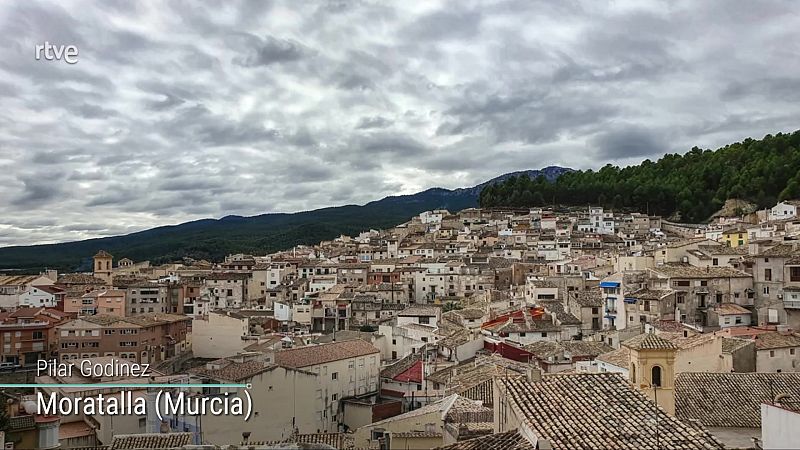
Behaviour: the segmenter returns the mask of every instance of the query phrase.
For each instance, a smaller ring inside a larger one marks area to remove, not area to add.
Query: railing
[[[796,300],[784,300],[784,308],[793,309],[800,309],[800,301]]]

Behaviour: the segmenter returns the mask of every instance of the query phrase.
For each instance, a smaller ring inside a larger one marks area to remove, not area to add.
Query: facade
[[[2,362],[17,364],[24,366],[35,366],[39,359],[48,359],[55,356],[57,348],[56,328],[70,319],[69,315],[61,311],[47,308],[21,308],[12,313],[0,313],[0,349],[2,349]]]
[[[150,313],[129,317],[123,317],[108,315],[96,315],[82,317],[57,326],[58,357],[62,361],[107,356],[111,356],[143,363],[160,363],[191,350],[191,340],[188,330],[191,319],[185,316],[156,313]]]
[[[317,417],[320,431],[338,431],[343,418],[342,400],[358,396],[377,394],[379,387],[380,350],[371,344],[359,339],[308,346],[280,351],[276,353],[276,364],[284,368],[298,370],[314,374],[317,378],[316,384],[308,386],[309,390],[315,394],[315,398],[322,400],[319,404],[320,407],[313,410]]]

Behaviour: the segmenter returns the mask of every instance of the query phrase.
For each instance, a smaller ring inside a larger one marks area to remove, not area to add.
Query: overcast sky
[[[95,2],[0,2],[0,106],[0,246],[70,240],[118,234],[200,218],[294,211],[374,200],[390,194],[416,192],[432,186],[467,187],[509,171],[557,165],[595,169],[607,163],[628,164],[697,146],[710,149],[745,138],[800,128],[800,5],[791,1],[699,1],[667,2],[471,1],[367,1],[137,2],[108,0]],[[35,45],[45,42],[78,47],[78,62],[35,60]]]

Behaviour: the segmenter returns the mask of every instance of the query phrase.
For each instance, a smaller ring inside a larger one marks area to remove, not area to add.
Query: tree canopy
[[[748,139],[713,151],[695,147],[685,154],[668,154],[655,162],[646,160],[639,164],[622,168],[608,164],[598,170],[576,171],[564,174],[552,182],[540,177],[532,180],[526,176],[512,177],[503,182],[484,187],[479,198],[481,207],[527,207],[557,204],[568,205],[592,204],[612,208],[628,208],[665,216],[677,213],[683,221],[692,222],[704,221],[721,208],[727,199],[736,198],[752,201],[761,208],[772,206],[779,200],[800,197],[800,131],[788,134],[767,135],[761,140]]]

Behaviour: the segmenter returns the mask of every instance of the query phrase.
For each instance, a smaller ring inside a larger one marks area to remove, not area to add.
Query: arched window
[[[636,383],[636,364],[634,363],[632,363],[631,374],[630,372],[631,378],[631,382]]]
[[[661,379],[662,372],[660,366],[653,366],[651,370],[651,385],[654,387],[660,387],[662,386]]]

